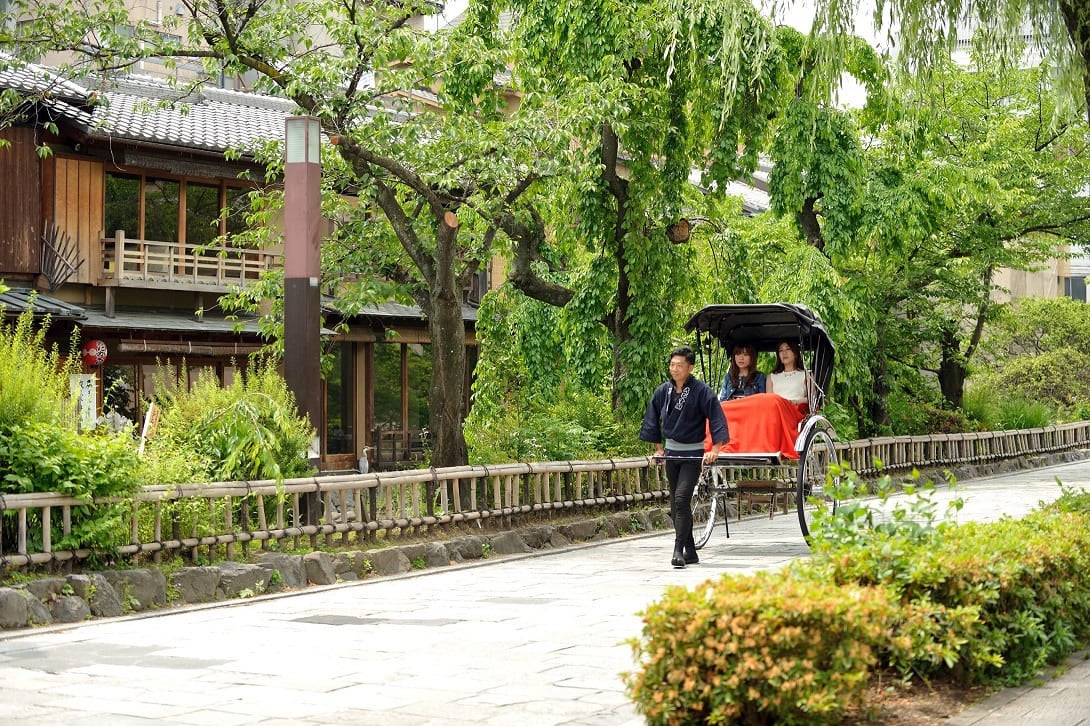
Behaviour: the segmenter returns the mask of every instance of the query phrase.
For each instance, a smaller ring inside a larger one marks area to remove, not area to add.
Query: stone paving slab
[[[698,564],[679,571],[669,567],[672,535],[660,533],[322,588],[126,618],[0,634],[0,723],[31,721],[37,724],[307,724],[404,724],[408,726],[638,724],[642,721],[625,695],[621,673],[635,667],[627,640],[639,636],[642,624],[638,613],[672,585],[692,586],[720,574],[775,569],[808,553],[795,515],[732,522],[729,541],[718,527]],[[1090,669],[1075,665],[1045,688],[1018,689],[993,708],[985,702],[962,714],[960,724],[1016,723],[1087,724]],[[967,499],[959,520],[1018,516],[1061,493],[1054,477],[1090,490],[1090,462],[973,481],[957,494]]]

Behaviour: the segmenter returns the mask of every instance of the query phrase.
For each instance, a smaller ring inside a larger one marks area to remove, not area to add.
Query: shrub
[[[1087,323],[1085,302],[1065,297],[1055,298],[1041,298],[1025,297],[1000,308],[997,315],[987,326],[982,349],[989,358],[995,361],[1007,361],[1028,355],[1032,356],[1062,348],[1070,348],[1090,356],[1090,327]]]
[[[71,516],[71,534],[65,536],[57,524],[52,536],[54,546],[59,549],[92,548],[110,548],[123,542],[127,529],[124,523],[125,506],[117,504],[91,505],[91,499],[105,497],[128,497],[139,487],[137,455],[131,438],[125,434],[98,433],[82,434],[47,423],[30,423],[16,427],[0,437],[0,461],[3,465],[2,491],[17,493],[52,492],[73,497],[88,503],[73,509]],[[41,545],[40,521],[28,529]]]
[[[979,429],[961,412],[943,408],[937,401],[909,395],[904,392],[890,393],[888,400],[888,412],[892,434],[897,435],[926,435],[934,433],[955,433],[973,431]]]
[[[1061,503],[1020,520],[954,525],[948,520],[924,530],[908,516],[901,525],[870,529],[857,527],[853,537],[823,535],[817,538],[813,566],[823,571],[822,577],[840,585],[888,587],[901,601],[894,631],[899,633],[883,651],[883,662],[907,675],[949,675],[965,681],[988,683],[1019,683],[1064,655],[1090,635],[1090,572],[1090,514],[1070,511],[1072,504],[1061,496]],[[926,511],[926,505],[916,505],[916,511]],[[851,517],[850,502],[844,515]]]
[[[812,533],[813,556],[779,572],[724,578],[689,589],[674,587],[644,613],[643,637],[632,643],[641,670],[626,676],[627,691],[649,723],[833,723],[849,708],[864,705],[864,686],[875,669],[894,669],[904,677],[943,678],[994,685],[1022,683],[1090,639],[1090,493],[1065,490],[1056,502],[1019,520],[957,525],[934,503],[931,484],[911,484],[908,501],[880,517],[867,513],[868,504],[846,500],[837,510],[816,516]],[[850,496],[861,488],[851,474],[835,496]],[[890,488],[878,486],[880,500]]]
[[[173,481],[225,481],[293,478],[307,474],[309,465],[306,456],[314,431],[305,417],[297,415],[293,395],[270,361],[250,367],[245,376],[236,377],[229,387],[221,387],[214,374],[203,371],[188,392],[181,386],[157,385],[158,402],[162,408],[159,430],[147,444],[148,458],[155,460],[150,466],[164,484]],[[185,380],[186,372],[182,371],[181,380]]]
[[[973,380],[965,387],[962,403],[962,409],[968,419],[976,424],[979,429],[987,431],[1000,429],[999,399],[991,387],[983,383]]]
[[[1052,423],[1057,415],[1047,403],[1018,397],[1004,399],[999,405],[999,423],[1001,429],[1012,430],[1044,427]]]
[[[796,724],[839,723],[846,710],[863,702],[869,672],[877,660],[875,644],[886,639],[892,609],[889,597],[882,588],[840,587],[801,576],[794,569],[776,573],[761,573],[748,577],[727,577],[699,585],[691,591],[675,586],[643,613],[644,626],[642,638],[631,643],[642,670],[625,676],[628,692],[650,724],[721,723],[763,723]]]
[[[1054,422],[1060,416],[1057,412],[1058,405],[1051,405],[1046,401],[1032,399],[1020,393],[1012,394],[1000,394],[1001,389],[994,388],[994,384],[985,381],[974,384],[968,391],[963,403],[963,407],[969,417],[979,422],[980,428],[987,430],[1012,430],[1044,427]]]
[[[1059,408],[1068,408],[1090,400],[1090,355],[1068,348],[1061,348],[1033,356],[1022,356],[1005,361],[1001,369],[986,378],[987,385],[1001,398],[1015,397],[1033,401],[1042,401]]]

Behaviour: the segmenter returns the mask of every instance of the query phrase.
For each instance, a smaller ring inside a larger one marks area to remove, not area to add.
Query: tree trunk
[[[457,231],[448,227],[439,231],[437,257],[427,308],[428,325],[431,344],[432,373],[429,389],[429,430],[432,447],[431,463],[436,467],[465,465],[468,461],[468,452],[463,430],[465,415],[465,387],[466,339],[462,308],[461,290],[457,283],[452,257]]]
[[[953,332],[945,331],[941,343],[941,358],[939,372],[939,382],[942,395],[948,406],[955,409],[961,408],[963,402],[964,386],[968,371],[961,355],[959,342]]]
[[[796,213],[796,220],[806,239],[807,243],[820,251],[824,251],[825,244],[815,206],[817,199],[813,197],[808,197],[805,201],[802,209]]]
[[[861,435],[870,436],[888,433],[890,423],[887,404],[889,391],[888,384],[888,363],[884,351],[878,348],[875,352],[872,368],[873,380],[870,395],[867,402],[868,425],[869,431],[859,431]]]
[[[429,437],[432,447],[431,464],[436,467],[465,465],[468,460],[467,448],[462,428],[465,412],[465,336],[460,299],[433,298],[433,309],[427,320],[431,342],[432,373],[429,388]]]
[[[613,196],[616,204],[613,231],[614,256],[618,272],[616,306],[604,322],[611,333],[614,365],[611,389],[612,408],[616,416],[622,410],[622,396],[620,384],[628,375],[621,350],[631,338],[628,316],[631,302],[625,239],[628,204],[628,181],[619,174],[619,140],[615,131],[609,123],[602,123],[602,168],[601,181]]]

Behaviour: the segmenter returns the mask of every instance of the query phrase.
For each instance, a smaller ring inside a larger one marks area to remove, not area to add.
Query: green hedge
[[[1090,640],[1090,495],[1065,490],[1060,499],[1023,519],[960,525],[911,522],[911,526],[857,527],[855,537],[817,538],[814,556],[778,572],[712,580],[693,589],[673,588],[645,611],[643,635],[632,643],[640,668],[626,677],[630,696],[650,723],[835,723],[850,709],[864,706],[867,680],[880,670],[896,670],[906,679],[914,677],[996,685],[1020,684]],[[858,526],[859,519],[849,506],[844,514]],[[820,525],[833,529],[846,526],[842,521]],[[914,505],[914,511],[928,511],[928,506]]]

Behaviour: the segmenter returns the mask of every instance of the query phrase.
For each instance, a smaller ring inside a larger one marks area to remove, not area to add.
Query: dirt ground
[[[867,724],[886,724],[896,726],[926,726],[940,723],[990,695],[992,691],[981,687],[968,687],[935,681],[929,684],[913,683],[906,686],[894,677],[877,676],[870,682],[868,698],[871,705],[867,712],[853,714],[845,723],[853,726]]]

